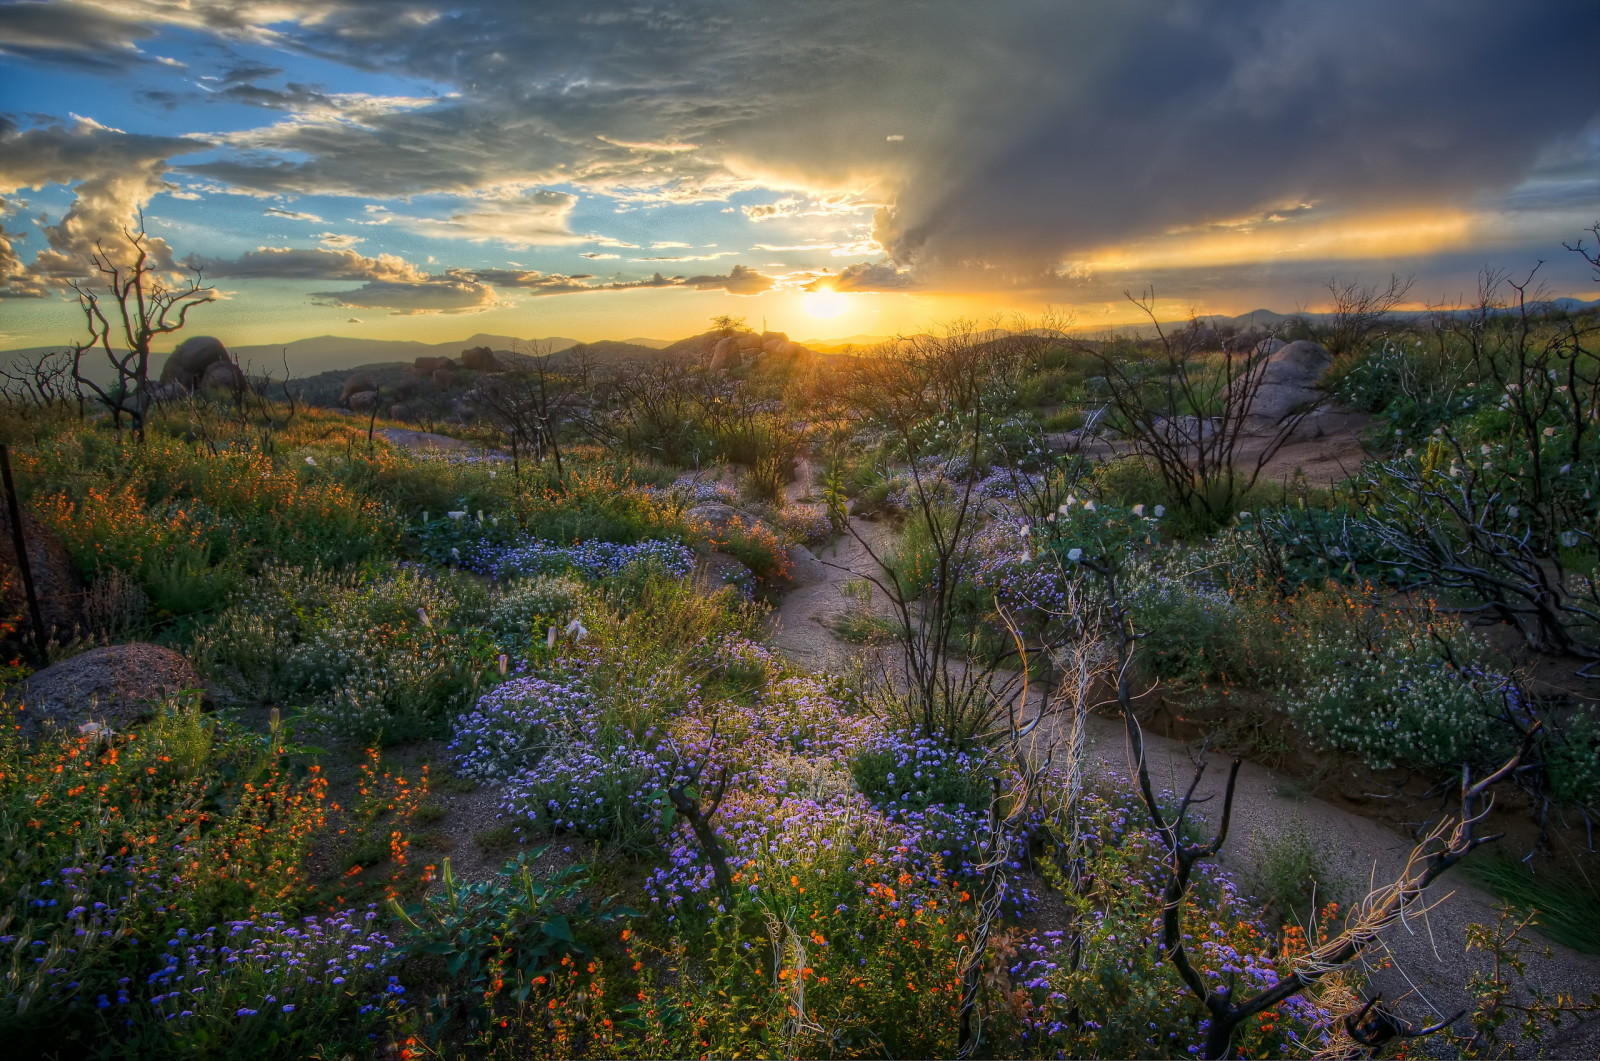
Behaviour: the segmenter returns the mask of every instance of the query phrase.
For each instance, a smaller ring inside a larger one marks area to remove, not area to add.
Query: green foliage
[[[1512,734],[1497,723],[1512,691],[1507,680],[1483,667],[1483,644],[1458,623],[1422,608],[1392,609],[1367,606],[1339,593],[1302,600],[1299,619],[1286,638],[1286,663],[1291,682],[1285,690],[1285,709],[1294,722],[1326,746],[1350,753],[1377,770],[1398,765],[1452,770],[1464,763],[1480,764],[1499,754]]]
[[[567,959],[586,957],[591,951],[580,937],[594,939],[598,929],[632,913],[612,906],[608,900],[592,904],[583,894],[586,872],[583,866],[567,866],[548,874],[536,873],[533,865],[545,852],[520,853],[491,879],[474,882],[457,882],[448,859],[444,862],[442,890],[407,908],[391,899],[390,910],[414,932],[402,946],[407,956],[429,955],[441,958],[454,998],[480,1012],[503,996],[525,1002],[541,974],[547,978]]]
[[[1343,903],[1347,901],[1348,884],[1329,870],[1331,851],[1328,842],[1315,836],[1306,823],[1295,815],[1272,834],[1257,832],[1250,838],[1247,870],[1242,879],[1243,886],[1264,904],[1263,918],[1275,932],[1288,925],[1297,925],[1303,930],[1314,928],[1318,913],[1329,901]]]
[[[337,575],[320,569],[270,568],[195,641],[202,668],[240,697],[279,703],[298,702],[309,720],[335,734],[365,741],[396,742],[439,734],[450,710],[465,706],[495,657],[497,647],[485,625],[489,606],[488,592],[466,576],[434,576],[399,567],[378,568],[367,574]]]

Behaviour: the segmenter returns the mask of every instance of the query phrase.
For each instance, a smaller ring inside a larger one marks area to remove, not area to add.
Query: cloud
[[[684,283],[688,286],[701,290],[722,288],[733,294],[744,295],[754,295],[772,289],[775,283],[773,279],[751,268],[736,264],[730,270],[729,274],[723,276],[707,275],[688,278]]]
[[[277,207],[269,207],[263,211],[263,216],[273,216],[319,224],[324,223],[324,219],[317,215],[309,213],[292,211]]]
[[[129,134],[78,116],[70,126],[54,125],[21,130],[7,118],[0,117],[0,196],[25,188],[43,188],[52,184],[74,184],[74,200],[64,215],[53,224],[42,218],[39,225],[47,243],[28,267],[29,275],[41,283],[57,283],[90,275],[98,243],[116,261],[128,256],[120,234],[134,224],[135,213],[159,193],[172,188],[166,180],[167,160],[174,155],[206,149],[202,141],[169,137]],[[150,236],[145,243],[152,267],[169,270],[173,265],[170,247],[160,236]]]
[[[371,281],[412,284],[428,282],[429,277],[416,266],[397,256],[386,254],[368,258],[348,249],[260,247],[237,258],[226,259],[192,255],[185,261],[188,265],[201,269],[206,276],[220,278],[260,278]]]
[[[401,224],[417,233],[437,238],[459,238],[478,242],[493,240],[511,246],[558,245],[589,241],[574,234],[569,227],[570,214],[578,199],[569,193],[536,189],[503,201],[495,201],[455,214],[445,220],[422,218],[401,219]]]
[[[518,289],[534,295],[549,295],[604,291],[611,291],[678,286],[684,282],[682,277],[666,277],[658,272],[648,278],[630,281],[614,281],[595,284],[584,282],[593,278],[583,274],[566,275],[526,270],[476,270],[471,276],[480,282],[507,288]]]
[[[154,36],[154,29],[94,5],[67,2],[63,3],[0,3],[0,55],[47,65],[66,67],[75,71],[121,72],[148,63],[160,61],[143,55],[136,42]]]
[[[619,255],[611,253],[589,252],[580,252],[579,256],[587,259],[598,260],[620,259]]]
[[[312,297],[322,305],[344,308],[372,308],[389,309],[393,315],[478,312],[492,308],[498,304],[493,288],[459,273],[447,272],[409,281],[395,280],[371,280],[358,288],[342,291],[313,292]]]
[[[919,286],[914,278],[908,271],[897,269],[893,264],[886,262],[873,263],[861,262],[851,265],[819,283],[839,291],[897,291],[910,289]]]
[[[697,261],[707,261],[734,255],[738,252],[729,251],[700,255],[656,256],[649,256],[629,259],[633,262],[674,262]]]
[[[363,319],[355,317],[347,318],[346,323],[357,324],[364,323]]]

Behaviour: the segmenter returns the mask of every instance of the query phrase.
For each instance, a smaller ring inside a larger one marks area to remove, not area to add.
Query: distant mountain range
[[[582,344],[580,340],[562,336],[527,339],[479,332],[464,339],[437,343],[400,340],[383,340],[326,335],[279,344],[242,345],[229,348],[240,364],[264,374],[279,374],[286,359],[291,376],[299,377],[330,371],[342,371],[382,364],[408,363],[419,357],[458,356],[464,348],[486,346],[493,350],[532,353],[558,353]],[[1263,308],[1232,316],[1214,314],[1200,315],[1199,320],[1214,327],[1273,329],[1297,317],[1315,324],[1328,320],[1330,313],[1285,314]],[[599,356],[638,354],[671,346],[675,341],[646,337],[635,337],[624,340],[603,340],[586,344]],[[859,334],[827,340],[805,340],[800,344],[822,353],[837,353],[852,347],[871,346],[897,337],[892,335]],[[1572,313],[1600,308],[1600,301],[1562,297],[1534,304],[1531,308]],[[0,365],[16,364],[62,347],[52,346],[0,350]],[[1149,326],[1089,326],[1070,329],[1074,334],[1091,335],[1108,332],[1144,332]],[[1427,315],[1428,311],[1394,312],[1393,317],[1408,319]],[[157,372],[164,361],[165,350],[152,358]],[[1161,322],[1164,329],[1182,327],[1187,321]]]

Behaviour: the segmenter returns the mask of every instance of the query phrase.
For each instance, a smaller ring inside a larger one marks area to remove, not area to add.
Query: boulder
[[[789,565],[789,582],[796,587],[800,587],[820,584],[827,581],[828,573],[826,566],[807,548],[800,544],[792,544],[787,550]]]
[[[161,382],[157,381],[149,384],[145,392],[150,403],[161,404],[180,400],[187,396],[188,391],[185,387],[175,382]]]
[[[84,625],[84,585],[68,551],[55,532],[24,511],[22,515],[23,537],[31,575],[47,637],[59,641],[69,641]],[[19,625],[7,641],[31,638],[31,624],[7,505],[0,504],[0,619],[16,618]]]
[[[731,337],[741,352],[761,351],[763,341],[761,336],[751,332],[746,332]]]
[[[212,362],[207,366],[198,383],[198,390],[219,394],[233,395],[243,391],[248,384],[242,371],[230,360]]]
[[[1257,371],[1257,384],[1246,408],[1244,426],[1247,431],[1266,431],[1274,429],[1295,413],[1321,401],[1324,395],[1319,385],[1321,378],[1332,363],[1332,355],[1319,344],[1306,339],[1273,348]],[[1244,401],[1246,396],[1240,392],[1234,400]]]
[[[167,359],[160,374],[160,382],[175,384],[191,392],[199,385],[206,371],[211,365],[221,362],[233,364],[226,347],[218,339],[209,336],[193,336],[181,343]]]
[[[453,362],[447,362],[447,366],[434,369],[431,374],[431,381],[436,390],[442,391],[450,389],[455,383],[456,373]]]
[[[775,341],[788,341],[788,337],[786,333],[779,331],[763,331],[760,336],[761,343],[764,349],[766,344]]]
[[[374,411],[378,405],[379,393],[374,390],[362,390],[350,395],[344,403],[345,407],[353,412],[369,413]]]
[[[779,357],[792,357],[801,355],[807,352],[803,345],[790,341],[776,341],[765,345],[763,348],[768,354]]]
[[[95,648],[34,673],[15,692],[23,707],[24,730],[31,733],[52,730],[74,733],[91,721],[119,731],[153,714],[155,706],[167,697],[202,687],[192,664],[181,653],[153,644],[135,643]]]
[[[1257,342],[1252,349],[1252,357],[1269,357],[1289,344],[1280,338],[1270,337]]]
[[[420,377],[427,378],[432,376],[437,371],[441,369],[449,369],[454,367],[453,359],[446,357],[425,356],[416,358],[413,365],[414,372]]]
[[[344,406],[354,408],[351,404],[353,398],[357,395],[370,392],[374,393],[378,391],[378,383],[370,373],[364,372],[356,372],[348,377],[341,391],[339,403]]]
[[[733,337],[727,337],[717,341],[712,350],[712,355],[709,367],[714,371],[722,371],[739,367],[742,361],[739,349]]]
[[[687,511],[686,516],[690,522],[704,524],[714,532],[719,534],[725,532],[731,524],[737,521],[751,527],[761,522],[757,516],[725,504],[717,503],[707,503],[692,507]]]
[[[497,373],[505,371],[506,367],[499,361],[492,349],[486,346],[463,349],[461,356],[461,363],[468,369],[475,371],[489,373]]]
[[[389,418],[399,420],[404,420],[408,419],[413,415],[413,411],[410,406],[404,403],[396,403],[390,406],[388,413]]]

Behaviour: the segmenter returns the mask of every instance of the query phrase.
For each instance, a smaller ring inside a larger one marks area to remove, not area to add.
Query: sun
[[[849,310],[849,300],[847,296],[830,287],[819,287],[803,294],[802,305],[806,313],[814,318],[827,320],[837,318]]]

